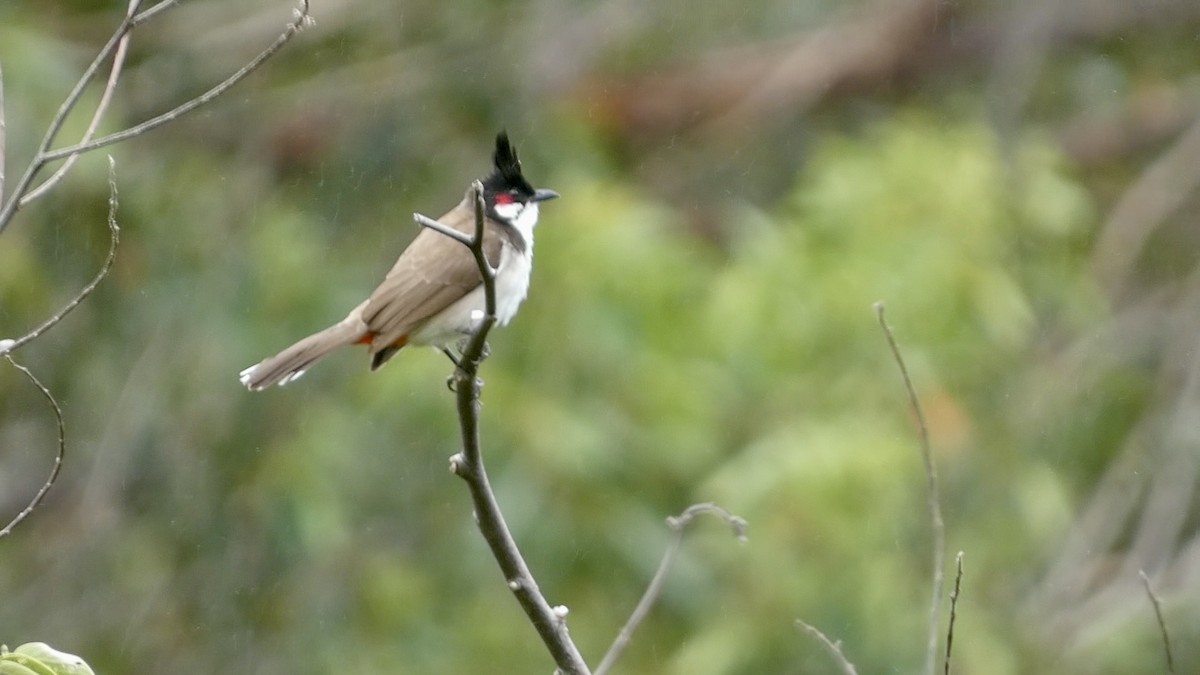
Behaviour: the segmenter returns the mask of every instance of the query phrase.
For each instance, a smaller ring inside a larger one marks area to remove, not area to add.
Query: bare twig
[[[0,206],[0,234],[6,228],[17,210],[28,203],[27,194],[36,175],[49,162],[70,157],[135,137],[175,119],[217,98],[252,72],[281,48],[312,21],[309,11],[309,0],[300,0],[300,8],[295,11],[295,17],[271,45],[231,76],[205,93],[184,103],[169,111],[125,130],[52,151],[50,148],[70,113],[76,106],[84,90],[94,77],[100,66],[124,40],[127,33],[136,25],[175,4],[175,0],[167,0],[139,14],[128,13],[63,102],[48,128],[32,160],[15,186],[10,198]]]
[[[17,183],[9,199],[0,206],[0,234],[5,229],[18,208],[22,206],[24,197],[35,176],[48,161],[46,155],[70,113],[78,103],[86,87],[95,76],[102,64],[122,40],[131,27],[132,17],[127,14],[109,39],[86,69],[62,103],[48,127],[34,157]]]
[[[132,21],[132,26],[136,27],[142,23],[152,18],[159,13],[177,4],[180,0],[164,0],[151,7],[137,14]]]
[[[482,275],[485,298],[485,315],[457,362],[454,379],[463,450],[451,458],[451,470],[467,483],[473,502],[478,526],[499,565],[508,585],[554,659],[560,672],[571,675],[589,675],[588,667],[570,637],[565,622],[566,608],[550,606],[540,591],[511,534],[498,505],[483,463],[479,430],[480,393],[482,384],[476,375],[484,357],[487,335],[496,321],[495,274],[484,253],[484,205],[482,184],[477,180],[472,186],[475,210],[475,233],[469,239],[458,233],[451,233],[434,220],[421,216],[414,216],[417,223],[447,236],[469,247]]]
[[[132,138],[170,122],[216,99],[254,71],[278,51],[298,33],[313,22],[310,12],[309,0],[300,0],[300,8],[295,11],[294,19],[272,43],[252,60],[228,78],[201,95],[182,104],[173,109],[128,129],[110,134],[89,142],[66,147],[46,153],[44,160],[51,161],[72,155],[87,152]]]
[[[5,167],[6,147],[6,133],[4,103],[3,70],[0,67],[0,205],[4,204]]]
[[[746,541],[747,524],[745,520],[712,503],[701,503],[690,506],[678,516],[667,518],[667,524],[673,535],[656,572],[633,612],[595,671],[593,675],[605,675],[613,666],[626,648],[634,633],[649,613],[660,595],[667,576],[682,545],[684,535],[688,527],[697,516],[703,514],[712,514],[721,518],[732,528],[735,537],[742,542]]]
[[[964,555],[963,551],[959,551],[956,556],[956,572],[954,586],[953,590],[950,596],[950,612],[947,631],[944,664],[944,675],[950,675],[950,668],[957,608],[957,602],[959,597],[963,575],[963,561]]]
[[[92,139],[110,103],[124,65],[131,33],[127,31],[121,38],[117,46],[106,84],[89,124],[82,137],[80,143],[86,143]],[[76,154],[69,157],[53,174],[37,187],[30,190],[21,198],[17,208],[22,208],[49,191],[59,182],[74,165],[80,156]],[[135,15],[142,0],[131,0],[127,9],[127,20]]]
[[[57,324],[93,292],[99,284],[109,273],[114,262],[119,242],[119,226],[116,219],[118,204],[118,194],[115,176],[115,162],[109,155],[109,206],[107,222],[110,234],[110,244],[108,254],[102,266],[93,279],[77,293],[75,297],[39,326],[20,338],[0,341],[0,355],[10,353],[38,337]]]
[[[58,440],[58,448],[52,469],[46,480],[25,508],[12,519],[0,532],[0,539],[9,535],[13,529],[31,514],[40,504],[56,480],[60,472],[65,454],[65,427],[62,409],[51,393],[32,372],[12,359],[11,355],[5,352],[4,357],[15,368],[22,372],[34,385],[49,403],[56,417]]]
[[[835,642],[830,640],[824,633],[817,628],[799,619],[795,620],[796,625],[807,632],[825,647],[842,670],[844,675],[858,675],[855,667],[847,658],[842,651],[840,641]]]
[[[1138,570],[1138,574],[1142,581],[1147,595],[1153,607],[1163,644],[1167,666],[1167,672],[1171,674],[1175,673],[1174,662],[1168,629],[1162,611],[1160,599],[1154,591],[1151,584],[1150,580],[1144,570]]]
[[[885,307],[881,301],[874,304],[878,320],[900,372],[910,402],[910,406],[918,424],[919,441],[927,482],[927,504],[932,533],[932,586],[926,650],[925,674],[934,675],[939,633],[939,613],[944,583],[944,522],[942,517],[936,469],[932,457],[926,420],[913,384],[895,337],[885,318]]]

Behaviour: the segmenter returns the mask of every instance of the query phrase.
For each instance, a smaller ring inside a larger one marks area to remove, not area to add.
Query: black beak
[[[556,192],[549,189],[536,189],[531,201],[536,202],[545,201],[555,199],[561,196]]]

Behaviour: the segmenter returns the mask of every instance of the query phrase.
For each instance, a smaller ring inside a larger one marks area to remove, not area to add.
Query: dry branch
[[[475,209],[475,230],[472,237],[449,231],[434,220],[414,213],[416,223],[467,245],[474,256],[483,280],[485,307],[484,317],[458,358],[453,378],[464,451],[451,457],[451,470],[467,483],[473,503],[478,527],[503,573],[507,584],[543,641],[561,673],[573,675],[588,675],[590,671],[568,633],[565,621],[566,607],[551,607],[540,590],[513,538],[497,502],[483,462],[479,429],[480,398],[482,383],[478,378],[478,370],[486,355],[486,338],[496,321],[495,271],[487,261],[483,247],[485,210],[482,184],[477,180],[472,186]]]
[[[734,536],[741,542],[745,542],[747,525],[745,520],[712,503],[701,503],[690,506],[678,516],[667,519],[667,525],[672,530],[673,536],[654,576],[630,617],[595,671],[595,675],[605,675],[616,663],[631,639],[633,634],[649,613],[660,595],[667,576],[681,547],[686,530],[693,520],[699,515],[707,513],[720,517],[732,528]]]
[[[37,174],[49,163],[56,160],[70,158],[95,149],[133,138],[172,121],[214,100],[247,76],[277,52],[301,30],[312,22],[309,12],[309,0],[300,0],[300,8],[296,10],[294,18],[274,41],[256,57],[228,78],[208,91],[160,115],[127,129],[92,140],[88,140],[94,129],[90,126],[85,138],[76,144],[55,150],[50,149],[67,118],[78,103],[86,87],[92,80],[103,62],[126,42],[127,34],[135,27],[175,3],[175,0],[166,0],[139,14],[134,13],[140,0],[132,0],[131,9],[63,102],[47,129],[37,151],[6,202],[0,205],[0,234],[7,227],[16,211],[45,192],[40,189],[31,191],[30,187]],[[123,58],[114,58],[114,65],[109,78],[109,87],[114,86]],[[94,123],[103,113],[103,107],[107,105],[107,89],[95,114]],[[56,173],[52,181],[62,177]]]
[[[15,527],[28,517],[40,504],[56,480],[60,472],[65,455],[65,427],[62,409],[47,387],[29,370],[15,361],[10,354],[4,353],[4,358],[15,368],[23,373],[49,403],[55,415],[57,428],[57,451],[53,466],[46,480],[25,508],[14,517],[0,532],[0,539],[9,535]]]
[[[950,596],[950,612],[947,630],[943,675],[950,675],[952,650],[954,631],[957,615],[957,605],[960,593],[963,574],[963,564],[964,552],[958,551],[956,558],[956,572],[954,586]]]
[[[1167,672],[1171,674],[1175,673],[1174,661],[1168,629],[1163,614],[1160,600],[1154,591],[1149,578],[1143,570],[1139,570],[1138,574],[1143,583],[1146,594],[1150,601],[1154,610],[1157,624],[1163,644],[1167,668]]]
[[[885,335],[894,360],[900,372],[913,414],[918,424],[919,443],[927,482],[927,505],[932,533],[932,586],[926,650],[926,659],[924,673],[934,675],[939,633],[939,615],[944,583],[944,550],[945,528],[940,506],[940,500],[936,468],[932,458],[926,419],[914,386],[902,355],[893,333],[885,318],[885,306],[881,302],[874,304],[878,321]]]
[[[842,650],[840,641],[832,641],[819,629],[799,619],[795,621],[797,626],[805,631],[824,646],[841,669],[844,675],[858,675],[855,667],[844,654]]]

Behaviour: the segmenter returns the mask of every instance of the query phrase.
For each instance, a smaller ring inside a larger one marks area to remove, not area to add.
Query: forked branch
[[[566,607],[551,607],[540,590],[515,542],[501,512],[488,478],[482,456],[479,423],[480,398],[482,383],[478,378],[478,370],[484,358],[487,336],[496,321],[495,272],[486,258],[483,247],[485,209],[482,184],[476,180],[471,189],[475,210],[475,232],[469,237],[421,214],[414,214],[415,221],[420,225],[449,237],[469,248],[479,268],[485,295],[485,310],[478,326],[463,350],[453,377],[463,450],[451,458],[450,469],[467,483],[474,507],[477,524],[502,571],[509,587],[551,654],[561,673],[573,675],[588,675],[590,671],[569,635],[565,621]]]
[[[140,0],[131,0],[125,17],[67,96],[49,125],[35,154],[7,200],[0,202],[0,234],[8,226],[17,210],[44,194],[69,170],[71,158],[92,150],[133,138],[172,121],[214,100],[251,73],[277,52],[301,30],[312,22],[309,10],[309,0],[301,0],[293,19],[276,39],[256,57],[228,78],[203,94],[151,119],[124,130],[95,139],[91,138],[99,124],[123,66],[125,51],[130,31],[167,8],[176,4],[177,0],[165,0],[139,13]],[[67,118],[78,104],[87,86],[91,83],[102,65],[116,50],[107,85],[87,130],[79,143],[54,150],[50,150]],[[38,173],[49,163],[61,159],[70,160],[38,189],[30,188]],[[0,147],[4,137],[0,132]]]
[[[678,516],[667,518],[667,525],[672,530],[673,536],[654,576],[630,617],[595,671],[595,675],[605,675],[609,672],[630,642],[633,634],[647,616],[660,595],[666,579],[682,545],[687,528],[696,517],[702,514],[710,514],[720,517],[730,526],[739,542],[746,542],[747,524],[745,520],[712,503],[701,503],[690,506]]]

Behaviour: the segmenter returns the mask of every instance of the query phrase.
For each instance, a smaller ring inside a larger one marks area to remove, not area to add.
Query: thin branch
[[[927,504],[932,533],[932,586],[924,673],[934,675],[939,633],[939,614],[944,584],[944,547],[945,529],[941,510],[936,468],[932,458],[926,420],[918,397],[895,337],[885,318],[885,307],[881,301],[874,304],[878,320],[900,372],[909,400],[910,406],[918,424],[919,443],[927,481]]]
[[[182,104],[171,110],[123,131],[113,133],[92,141],[62,148],[45,154],[44,161],[51,161],[72,155],[87,152],[132,138],[170,122],[216,99],[250,74],[276,53],[299,32],[314,22],[310,14],[309,0],[300,0],[300,9],[295,10],[294,18],[280,35],[271,44],[252,60],[228,78],[201,95]]]
[[[5,167],[6,145],[6,132],[4,102],[3,71],[0,67],[0,205],[4,204]]]
[[[77,155],[138,136],[150,130],[167,123],[212,101],[246,77],[277,52],[301,30],[312,22],[309,10],[309,0],[300,0],[300,8],[295,11],[295,17],[271,45],[231,76],[205,93],[184,103],[169,111],[128,129],[88,141],[51,151],[50,148],[69,114],[77,104],[86,86],[94,77],[99,67],[134,26],[175,4],[175,0],[166,0],[138,15],[127,15],[70,92],[53,119],[34,157],[14,189],[10,198],[0,206],[0,234],[6,228],[16,211],[26,203],[25,196],[36,174],[49,162]]]
[[[51,393],[32,372],[12,359],[11,355],[5,352],[4,357],[15,368],[22,372],[34,385],[48,402],[55,414],[58,438],[58,448],[52,469],[46,480],[25,508],[12,519],[0,532],[0,539],[9,535],[15,527],[28,517],[40,504],[56,480],[61,470],[65,454],[65,427],[62,409]]]
[[[963,551],[959,551],[956,556],[956,572],[954,586],[953,590],[950,596],[950,613],[947,630],[945,656],[944,661],[944,675],[950,675],[951,670],[950,666],[951,662],[952,648],[957,612],[957,602],[959,597],[963,575],[963,561],[964,555]]]
[[[1139,570],[1138,573],[1143,583],[1146,594],[1151,602],[1155,613],[1156,619],[1162,640],[1167,666],[1167,672],[1171,674],[1175,674],[1174,662],[1168,629],[1162,611],[1160,598],[1156,594],[1153,589],[1150,580],[1144,570]]]
[[[795,624],[808,633],[824,646],[842,670],[845,675],[858,675],[854,666],[847,658],[842,651],[840,641],[835,642],[830,640],[822,631],[800,619],[796,619]]]
[[[0,233],[2,233],[22,203],[22,199],[36,175],[47,162],[46,155],[70,113],[78,103],[86,87],[95,76],[101,65],[108,57],[131,28],[132,17],[126,16],[86,69],[62,103],[48,127],[39,145],[34,157],[17,183],[8,201],[0,205]]]
[[[413,213],[414,221],[423,227],[433,230],[462,244],[469,247],[472,246],[473,238],[461,232],[448,227],[439,222],[420,213]]]
[[[115,175],[115,162],[109,155],[109,205],[107,221],[110,235],[110,244],[107,256],[102,266],[90,283],[83,287],[77,295],[52,316],[32,331],[17,339],[0,340],[0,355],[6,355],[35,339],[56,325],[89,296],[109,273],[114,262],[119,242],[119,226],[116,219],[118,204],[118,194]]]
[[[474,507],[477,524],[514,595],[546,646],[561,673],[568,675],[589,675],[590,671],[569,635],[565,621],[566,607],[551,607],[539,589],[511,534],[498,505],[483,463],[479,427],[480,393],[482,384],[476,375],[485,355],[486,337],[496,321],[495,272],[487,260],[483,249],[485,216],[482,184],[476,180],[471,188],[475,209],[475,231],[468,241],[447,231],[432,219],[415,216],[416,222],[468,246],[480,270],[485,296],[485,314],[458,360],[453,378],[464,451],[451,457],[451,470],[467,483]]]
[[[164,0],[151,7],[137,14],[132,21],[132,26],[135,27],[152,18],[159,13],[170,8],[179,2],[179,0]]]
[[[703,514],[712,514],[721,518],[732,528],[735,537],[741,542],[746,542],[747,524],[745,520],[712,503],[701,503],[690,506],[678,516],[667,518],[667,524],[673,535],[656,572],[630,617],[594,672],[594,675],[605,675],[614,665],[630,642],[633,634],[648,615],[660,595],[667,576],[682,545],[684,536],[688,527],[697,516]]]
[[[110,103],[124,65],[131,33],[127,31],[119,41],[107,81],[98,104],[80,142],[85,143],[92,139]],[[71,156],[44,182],[20,198],[18,208],[23,208],[36,199],[50,191],[66,174],[74,166],[80,155],[76,154]],[[142,0],[131,0],[127,9],[127,19],[137,13]]]

